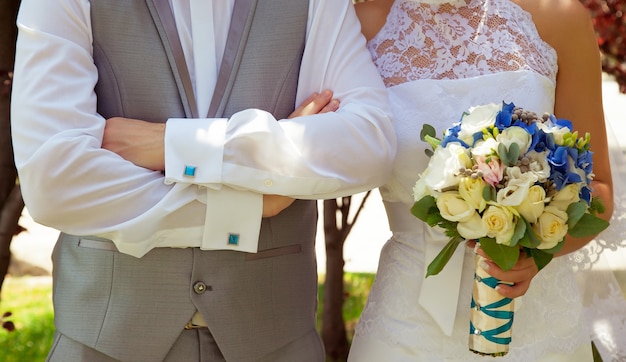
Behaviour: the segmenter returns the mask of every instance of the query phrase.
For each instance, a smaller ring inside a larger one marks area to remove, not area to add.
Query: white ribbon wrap
[[[459,245],[445,267],[439,274],[425,278],[422,282],[418,302],[431,316],[446,335],[451,336],[456,316],[465,250],[464,245]],[[395,232],[423,233],[425,245],[424,266],[424,276],[428,265],[448,242],[449,238],[438,228],[429,227],[410,213],[410,205],[402,203],[384,202],[388,217],[391,230]]]

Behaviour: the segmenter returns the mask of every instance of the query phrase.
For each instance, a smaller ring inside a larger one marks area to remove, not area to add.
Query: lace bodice
[[[427,145],[419,139],[419,134],[424,123],[432,124],[440,133],[457,120],[470,106],[505,101],[539,113],[553,112],[557,67],[556,52],[541,39],[529,14],[509,0],[459,0],[438,4],[407,0],[397,0],[391,8],[386,24],[367,45],[388,89],[398,141],[398,150],[391,179],[380,189],[384,202],[404,205],[408,212],[413,202],[412,189],[419,173],[426,167],[428,160],[424,152]],[[394,227],[408,222],[390,218],[393,236],[382,251],[377,277],[366,308],[357,327],[357,335],[369,335],[393,345],[401,343],[434,356],[447,356],[446,361],[483,360],[467,352],[466,336],[472,266],[465,267],[453,340],[447,339],[433,324],[432,319],[416,306],[423,272],[423,222],[410,233]],[[572,272],[576,265],[589,269],[605,245],[598,243],[569,258],[557,258],[534,281],[516,316],[511,353],[501,361],[534,361],[550,353],[570,353],[589,341],[589,331],[582,327],[585,323],[580,288]],[[615,313],[624,313],[622,304],[611,303],[621,298],[618,292],[604,290],[591,292],[596,304],[613,305]],[[614,327],[626,332],[625,313]],[[624,240],[623,229],[618,234]]]
[[[387,18],[387,22],[375,37],[368,43],[368,47],[385,83],[388,87],[419,79],[452,79],[467,78],[505,71],[532,70],[554,81],[556,77],[556,52],[540,38],[529,14],[513,3],[507,0],[473,0],[434,4],[409,0],[395,1]]]

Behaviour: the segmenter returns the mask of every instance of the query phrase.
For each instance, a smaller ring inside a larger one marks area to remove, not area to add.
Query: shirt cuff
[[[207,210],[201,249],[206,250],[232,250],[245,252],[256,253],[258,248],[258,241],[260,233],[263,203],[263,194],[246,191],[240,191],[224,186],[219,190],[207,189]]]
[[[164,143],[165,155],[165,180],[166,184],[179,183],[187,183],[203,185],[218,184],[222,182],[222,174],[223,152],[227,122],[227,118],[199,119],[190,119],[172,118],[167,121],[166,126]]]

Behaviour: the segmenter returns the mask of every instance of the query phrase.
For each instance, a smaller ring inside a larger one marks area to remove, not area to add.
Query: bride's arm
[[[613,189],[607,137],[602,102],[601,67],[599,51],[589,12],[576,0],[513,0],[531,14],[541,37],[556,50],[558,59],[558,69],[556,89],[555,112],[556,117],[570,119],[581,136],[587,132],[591,133],[591,144],[594,154],[593,158],[594,166],[593,195],[601,198],[606,208],[605,213],[597,215],[607,220],[611,218],[613,211]],[[513,269],[503,272],[494,262],[487,262],[485,268],[489,274],[499,279],[514,282],[514,286],[498,285],[498,292],[506,297],[514,298],[526,293],[532,280],[538,271],[532,258],[522,256]],[[588,243],[594,237],[578,238],[567,236],[564,247],[558,255],[563,255],[579,249]],[[553,14],[559,15],[556,19]]]

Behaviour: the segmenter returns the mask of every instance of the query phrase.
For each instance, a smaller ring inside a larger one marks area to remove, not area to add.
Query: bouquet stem
[[[479,265],[480,261],[485,258],[477,254],[475,257],[475,276],[472,295],[470,322],[469,349],[473,352],[477,354],[489,356],[503,356],[508,353],[514,314],[513,310],[514,306],[513,299],[503,297],[498,293],[494,289],[500,281],[492,277],[483,270]]]

